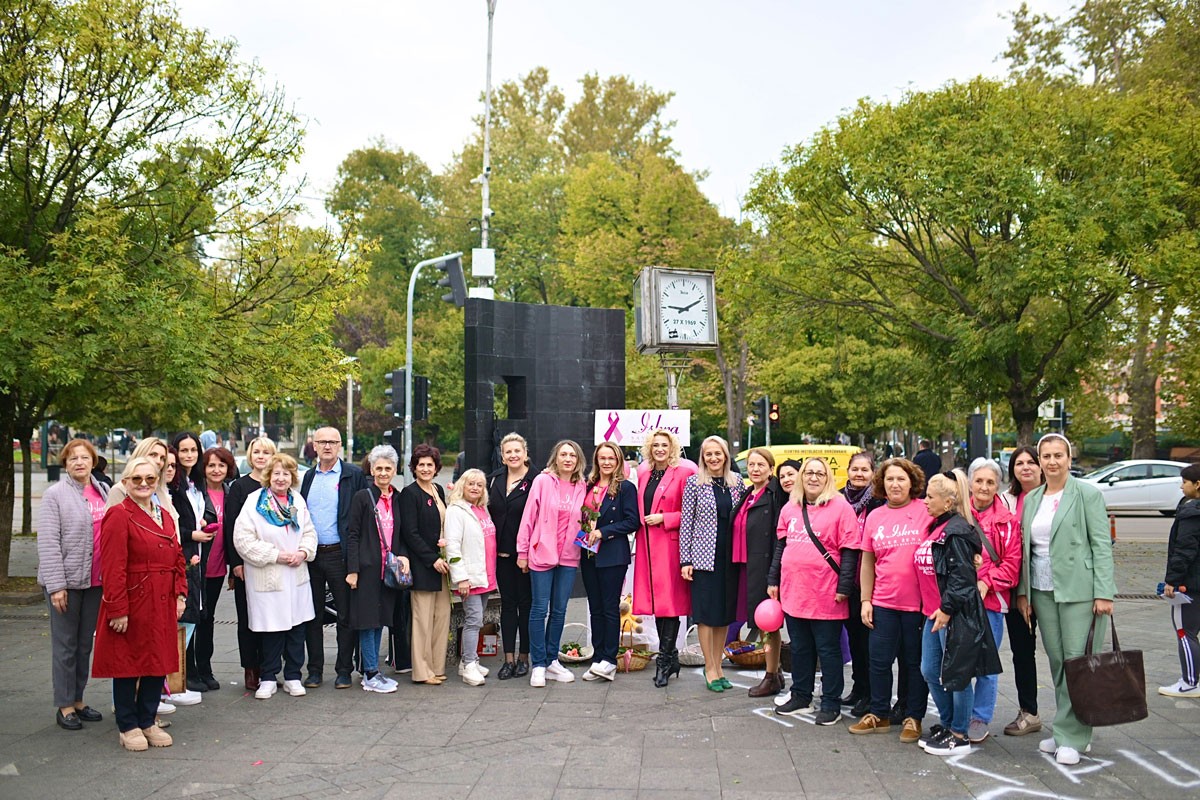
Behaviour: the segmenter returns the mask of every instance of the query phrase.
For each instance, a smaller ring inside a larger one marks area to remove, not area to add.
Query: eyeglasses
[[[315,444],[319,446],[337,446],[341,444],[340,440],[316,440]]]
[[[802,473],[803,477],[826,478],[826,473],[822,471],[806,471]]]
[[[146,485],[152,487],[156,485],[158,481],[157,476],[131,476],[126,479],[132,484],[136,486]]]

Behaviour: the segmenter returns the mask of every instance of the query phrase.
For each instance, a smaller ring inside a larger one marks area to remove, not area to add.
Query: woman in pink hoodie
[[[980,532],[983,546],[982,563],[977,572],[977,584],[984,601],[987,616],[997,648],[1000,646],[1011,601],[1011,593],[1019,579],[1022,554],[1021,525],[998,496],[1002,478],[1001,468],[995,461],[978,457],[970,466],[968,473],[973,521]],[[999,674],[976,677],[971,719],[967,734],[971,743],[979,743],[987,738],[997,699]]]
[[[581,550],[575,542],[586,492],[584,455],[580,445],[569,439],[556,444],[545,471],[535,477],[530,488],[517,537],[517,567],[530,573],[532,596],[530,626],[531,687],[544,687],[547,679],[568,683],[574,681],[574,674],[561,665],[557,659],[566,612],[579,562]]]

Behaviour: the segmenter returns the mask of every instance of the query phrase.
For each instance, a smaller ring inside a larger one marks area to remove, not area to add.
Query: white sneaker
[[[171,694],[167,696],[171,703],[178,706],[181,705],[185,706],[201,704],[203,695],[199,692],[185,690],[184,692]]]
[[[590,673],[596,678],[601,678],[610,681],[614,680],[617,673],[617,665],[606,661],[602,661],[591,666]]]
[[[530,687],[541,688],[546,686],[546,677],[547,669],[542,667],[532,667],[530,674]]]
[[[301,681],[299,680],[285,680],[283,688],[285,692],[292,696],[302,696],[306,695],[306,690]]]
[[[477,659],[476,661],[471,663],[476,664],[478,670],[481,675],[486,678],[489,674],[490,670],[482,665]],[[464,674],[465,667],[467,662],[460,661],[458,667],[458,674],[461,678]]]
[[[598,663],[590,665],[588,669],[583,673],[581,677],[583,681],[593,681],[598,680],[602,677],[595,670],[599,665]]]
[[[1056,755],[1058,751],[1064,749],[1057,746],[1054,739],[1050,737],[1039,742],[1039,750],[1044,753]],[[1064,747],[1068,750],[1075,754],[1075,762],[1058,762],[1061,763],[1078,763],[1079,753],[1074,748]],[[1090,743],[1084,748],[1084,753],[1090,753],[1092,749]]]
[[[1178,682],[1170,686],[1160,687],[1157,692],[1161,695],[1172,697],[1200,698],[1200,686],[1189,686],[1182,678]]]
[[[261,681],[259,686],[254,695],[256,699],[269,699],[278,691],[278,685],[276,681],[271,680],[269,681]]]
[[[1079,763],[1080,759],[1080,755],[1078,751],[1071,747],[1067,746],[1060,746],[1055,753],[1055,760],[1058,764],[1065,765],[1075,765]]]
[[[574,682],[575,678],[574,674],[569,670],[561,665],[558,660],[554,660],[546,669],[546,677],[554,681],[566,683]]]
[[[172,703],[160,700],[157,712],[158,715],[168,715],[174,713],[176,710],[176,706]]]
[[[485,676],[481,670],[477,662],[469,662],[461,672],[462,681],[467,684],[473,686],[482,686],[485,682]]]

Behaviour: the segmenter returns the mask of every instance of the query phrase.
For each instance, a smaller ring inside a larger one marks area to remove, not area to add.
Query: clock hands
[[[666,307],[679,313],[683,313],[689,310],[704,300],[704,298],[702,297],[688,305],[680,307],[681,306],[675,306],[667,305]]]

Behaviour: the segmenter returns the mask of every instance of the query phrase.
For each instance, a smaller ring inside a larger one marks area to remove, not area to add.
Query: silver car
[[[1182,496],[1180,472],[1184,468],[1190,465],[1186,462],[1142,459],[1115,462],[1092,472],[1080,478],[1095,485],[1103,495],[1109,511],[1157,511],[1168,516],[1173,515]]]

